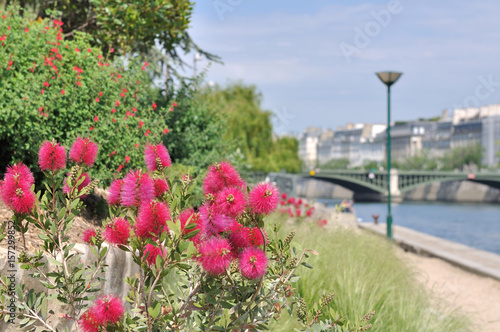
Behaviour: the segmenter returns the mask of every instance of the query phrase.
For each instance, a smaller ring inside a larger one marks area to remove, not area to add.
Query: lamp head
[[[403,73],[397,72],[392,72],[388,71],[386,72],[377,72],[376,74],[382,82],[388,86],[389,87],[397,81],[402,74]]]

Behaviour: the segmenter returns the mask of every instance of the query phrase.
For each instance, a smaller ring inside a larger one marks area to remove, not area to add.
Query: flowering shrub
[[[196,211],[190,205],[195,180],[188,176],[178,179],[166,179],[165,172],[171,163],[166,148],[160,144],[146,146],[144,157],[148,172],[139,169],[132,170],[122,179],[115,180],[111,185],[108,199],[110,218],[106,221],[104,231],[89,229],[83,235],[82,240],[89,244],[95,260],[90,264],[72,250],[74,243],[69,243],[66,234],[83,205],[80,198],[93,190],[98,181],[90,181],[90,173],[98,154],[97,146],[90,138],[77,138],[70,150],[71,167],[65,180],[65,194],[61,193],[66,155],[64,147],[54,141],[41,143],[38,161],[47,179],[47,191],[34,193],[32,172],[22,163],[9,167],[0,187],[0,197],[14,212],[15,229],[24,236],[29,227],[36,227],[43,242],[42,250],[31,255],[24,251],[18,257],[21,268],[29,271],[51,294],[16,285],[16,292],[9,294],[6,277],[0,278],[0,316],[10,313],[5,309],[10,300],[15,301],[21,328],[37,322],[47,331],[56,331],[48,322],[55,313],[50,310],[53,300],[65,304],[69,311],[58,315],[74,326],[78,325],[84,332],[111,331],[185,331],[189,330],[222,331],[263,330],[271,319],[278,318],[284,309],[292,315],[297,304],[297,316],[307,329],[345,331],[350,325],[341,317],[328,317],[326,309],[334,294],[326,294],[323,300],[309,308],[294,292],[292,284],[299,279],[294,270],[300,265],[313,268],[303,260],[314,250],[302,249],[292,243],[294,232],[282,239],[278,234],[280,224],[268,224],[267,216],[277,208],[280,192],[268,183],[249,188],[229,162],[212,164],[203,182],[205,201]],[[124,277],[130,289],[125,300],[111,294],[95,297],[100,285],[100,276],[106,269],[105,260],[110,245],[129,252],[140,271],[137,275]],[[156,181],[163,183],[162,190],[155,190]],[[367,330],[368,326],[354,326],[355,330]]]
[[[0,161],[5,162],[23,160],[25,164],[35,171],[35,178],[42,174],[36,169],[37,157],[35,149],[45,137],[53,137],[64,146],[71,144],[78,134],[87,136],[99,144],[100,148],[93,170],[94,175],[107,185],[117,174],[122,174],[141,165],[143,147],[148,142],[160,141],[169,132],[165,120],[168,108],[157,107],[155,103],[155,93],[150,86],[150,80],[144,63],[128,63],[126,69],[116,63],[111,63],[107,54],[103,54],[99,48],[90,46],[87,35],[79,34],[72,40],[65,40],[62,31],[63,22],[56,20],[42,19],[31,21],[19,15],[18,7],[9,7],[6,12],[0,12],[0,76],[3,80],[0,95]],[[46,146],[46,152],[53,147]]]
[[[281,194],[281,198],[279,203],[280,207],[279,212],[282,214],[288,214],[292,218],[296,218],[303,219],[303,217],[312,217],[314,213],[315,208],[304,202],[301,198],[290,197],[285,193]]]

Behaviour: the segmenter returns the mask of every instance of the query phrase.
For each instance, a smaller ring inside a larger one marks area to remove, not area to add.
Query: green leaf
[[[301,265],[305,266],[306,268],[313,269],[313,266],[306,262],[302,262]]]
[[[194,237],[195,236],[200,232],[200,229],[196,229],[196,230],[190,232],[186,234],[182,237],[185,240],[187,240]]]

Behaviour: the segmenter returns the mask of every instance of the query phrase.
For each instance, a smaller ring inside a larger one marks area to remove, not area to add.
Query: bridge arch
[[[386,191],[379,186],[359,180],[347,177],[331,175],[327,177],[319,175],[311,178],[318,180],[324,181],[336,184],[341,186],[354,192],[355,193],[359,193],[382,194]]]

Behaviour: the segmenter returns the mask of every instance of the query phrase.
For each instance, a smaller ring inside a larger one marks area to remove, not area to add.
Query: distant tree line
[[[420,154],[401,160],[392,160],[391,167],[401,170],[408,170],[431,171],[436,170],[447,171],[458,170],[463,171],[469,169],[480,169],[485,166],[482,163],[484,152],[482,146],[478,143],[468,146],[455,148],[450,150],[441,158],[432,157],[430,151],[424,149]],[[320,168],[335,169],[365,169],[369,170],[382,168],[386,170],[387,166],[386,161],[379,163],[375,161],[366,161],[363,166],[351,167],[348,159],[336,159],[319,166]]]

